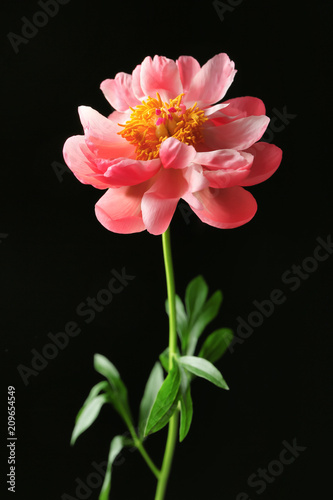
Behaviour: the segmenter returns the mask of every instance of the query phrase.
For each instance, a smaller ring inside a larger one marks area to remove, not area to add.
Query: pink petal
[[[252,219],[256,212],[257,208],[257,204],[251,193],[238,186],[225,189],[216,189],[208,188],[196,194],[196,196],[202,203],[205,209],[199,210],[192,206],[190,207],[203,222],[215,227],[223,229],[227,229],[240,226]]]
[[[132,113],[132,110],[128,110],[124,112],[114,111],[108,116],[108,119],[114,123],[116,125],[120,124],[124,124],[129,120]]]
[[[250,154],[226,149],[228,150],[219,150],[211,152],[207,152],[197,153],[195,161],[206,167],[203,173],[204,177],[209,181],[209,186],[215,188],[226,188],[241,184],[241,181],[246,178],[250,171],[251,166],[253,162],[253,156]]]
[[[176,169],[182,169],[188,166],[189,163],[193,160],[196,155],[196,151],[194,147],[181,142],[173,137],[171,137],[162,142],[159,152],[159,156],[163,165],[167,169],[171,168]]]
[[[227,91],[233,80],[236,72],[234,68],[234,62],[232,62],[226,54],[220,53],[208,61],[196,74],[193,79],[188,92],[184,98],[184,103],[197,102],[199,106],[203,104],[212,104],[222,99]]]
[[[111,187],[130,186],[142,183],[155,175],[161,167],[161,162],[159,159],[155,159],[146,161],[142,161],[125,158],[118,158],[113,160],[104,160],[104,176],[108,179],[110,188]]]
[[[282,155],[282,150],[275,145],[262,142],[258,142],[246,151],[254,156],[254,161],[249,174],[240,184],[244,186],[250,186],[264,181],[270,177],[277,169],[281,163]]]
[[[200,70],[200,65],[196,59],[190,56],[181,56],[176,62],[178,66],[179,73],[184,92],[187,92],[191,84],[194,77]]]
[[[98,156],[102,158],[130,157],[135,155],[135,147],[132,145],[117,133],[122,130],[122,128],[90,107],[86,106],[79,106],[79,116],[84,129],[87,146]]]
[[[152,61],[151,57],[146,57],[142,63],[141,68],[140,79],[141,87],[146,96],[156,97],[156,92],[159,93],[163,101],[169,101],[169,99],[173,99],[183,92],[182,86],[177,65],[176,62],[165,57],[155,55]]]
[[[142,201],[142,217],[146,227],[149,232],[156,235],[161,234],[168,228],[180,198],[186,191],[188,187],[187,183],[183,176],[182,170],[178,170],[170,169],[166,170],[162,169],[155,182],[152,186],[143,196]]]
[[[188,184],[188,192],[194,193],[200,191],[209,186],[207,179],[205,178],[203,170],[201,166],[196,164],[192,163],[193,164],[184,170],[184,176]]]
[[[250,168],[252,164],[253,160],[253,156],[250,154],[231,149],[220,149],[215,151],[203,152],[198,152],[195,157],[194,162],[202,165],[206,167],[210,170],[229,169]]]
[[[115,79],[106,79],[101,83],[100,87],[104,95],[109,102],[113,108],[119,111],[126,111],[130,107],[134,107],[141,103],[135,96],[133,92],[132,85],[132,76],[129,74],[121,72],[116,75]]]
[[[65,143],[63,149],[63,154],[65,162],[80,182],[84,184],[89,184],[99,189],[104,189],[110,186],[109,185],[108,181],[100,177],[100,173],[95,164],[91,161],[93,156],[89,149],[87,147],[83,136],[78,135],[68,138]]]
[[[141,65],[137,65],[135,69],[133,70],[132,75],[132,84],[133,92],[137,99],[141,101],[144,99],[145,95],[142,89],[140,81],[141,81],[140,77],[141,73]]]
[[[146,229],[142,219],[141,210],[141,204],[142,196],[150,183],[143,183],[137,186],[123,187],[116,189],[110,188],[99,200],[95,206],[95,210],[96,216],[100,223],[107,229],[117,233],[126,234],[140,232]]]
[[[215,116],[218,117],[222,114],[219,112],[230,104],[224,103],[217,104],[213,106],[209,106],[208,108],[204,108],[204,112],[205,116],[210,118],[211,119],[215,117]]]
[[[207,125],[207,121],[202,128],[205,146],[209,149],[230,149],[243,150],[248,148],[260,139],[267,127],[270,120],[267,116],[251,116],[242,118],[223,125],[215,126]]]
[[[222,112],[209,116],[210,119],[213,120],[214,125],[220,125],[224,124],[249,116],[256,116],[265,115],[266,112],[264,104],[260,99],[253,97],[247,96],[228,100],[223,103],[228,106]],[[208,116],[208,115],[205,111],[205,115]]]
[[[251,116],[256,116],[265,115],[266,111],[265,106],[262,100],[258,98],[250,96],[245,96],[224,101],[224,104],[228,104],[228,108],[222,112],[229,116],[235,116],[242,115],[242,117]]]

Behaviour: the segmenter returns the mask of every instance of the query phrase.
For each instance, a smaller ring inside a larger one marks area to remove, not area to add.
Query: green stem
[[[170,239],[170,228],[168,228],[166,232],[162,234],[162,239],[166,277],[169,308],[169,370],[171,370],[174,356],[177,352],[176,310],[175,301],[175,288]],[[156,490],[155,500],[162,500],[165,498],[165,494],[176,444],[178,429],[178,409],[176,411],[169,421],[168,434],[164,456],[161,471]]]
[[[148,466],[156,477],[159,480],[161,473],[161,471],[157,468],[145,449],[141,441],[138,436],[132,423],[129,419],[125,419],[126,423],[132,436],[134,443],[135,446],[139,451],[146,462]]]

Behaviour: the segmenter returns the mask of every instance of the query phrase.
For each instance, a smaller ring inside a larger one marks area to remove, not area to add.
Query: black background
[[[83,133],[76,110],[80,104],[88,105],[106,115],[111,111],[99,88],[100,82],[122,71],[130,73],[145,56],[159,54],[175,59],[184,54],[194,56],[202,64],[219,52],[226,52],[239,70],[226,98],[252,94],[263,99],[270,117],[285,107],[294,116],[272,139],[284,151],[283,163],[275,175],[265,183],[249,188],[258,201],[258,213],[248,225],[232,230],[218,230],[200,222],[196,217],[178,209],[172,223],[172,239],[177,291],[182,297],[187,283],[200,272],[213,290],[222,289],[225,298],[221,312],[211,327],[228,326],[237,330],[239,316],[245,320],[256,308],[252,301],[268,300],[273,289],[281,289],[286,299],[242,344],[238,344],[217,363],[232,390],[225,392],[201,380],[193,386],[194,418],[190,434],[178,448],[166,498],[235,500],[241,491],[256,499],[323,498],[330,490],[330,393],[332,326],[331,318],[333,257],[318,263],[318,269],[299,282],[294,292],[281,276],[313,255],[319,237],[326,241],[331,232],[330,133],[326,118],[330,85],[328,77],[331,22],[326,2],[240,1],[220,18],[212,2],[113,2],[71,0],[15,53],[6,34],[21,34],[24,15],[30,20],[41,9],[37,2],[2,2],[1,28],[2,58],[3,149],[0,223],[1,297],[1,351],[5,372],[1,406],[6,409],[7,385],[16,386],[17,429],[16,498],[61,499],[64,492],[76,499],[76,477],[85,482],[94,469],[92,463],[106,460],[110,438],[126,431],[113,409],[104,407],[97,423],[71,448],[69,442],[75,416],[92,385],[101,379],[92,366],[95,351],[110,357],[128,386],[133,413],[137,413],[145,382],[156,358],[167,344],[168,319],[164,311],[165,282],[160,238],[147,233],[120,235],[108,232],[95,218],[94,205],[103,192],[80,184],[71,173],[54,171],[63,162],[62,147],[67,137]],[[156,481],[137,453],[124,452],[122,464],[114,468],[111,499],[153,499]],[[26,386],[18,372],[17,365],[31,366],[32,348],[42,353],[50,333],[62,332],[69,321],[76,321],[82,330],[39,374],[30,376]],[[135,278],[89,324],[75,312],[78,305],[106,286],[113,270],[123,269]],[[246,483],[249,476],[278,458],[284,442],[295,441],[306,449],[260,494]],[[157,462],[161,461],[165,431],[148,439],[147,447]],[[6,414],[1,448],[6,450]],[[85,498],[98,499],[97,488]],[[11,498],[4,483],[2,496]],[[8,466],[4,461],[2,469],[7,474]]]

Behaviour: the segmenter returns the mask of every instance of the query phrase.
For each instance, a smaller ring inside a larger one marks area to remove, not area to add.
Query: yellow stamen
[[[173,136],[180,141],[193,146],[202,141],[202,125],[207,119],[204,114],[204,110],[199,109],[196,102],[191,108],[187,109],[180,104],[184,94],[181,94],[167,103],[162,101],[160,95],[156,93],[157,98],[148,97],[146,101],[134,108],[130,108],[132,111],[131,118],[124,124],[117,124],[124,129],[117,133],[136,147],[136,158],[140,160],[150,160],[158,157],[161,143],[169,137]]]

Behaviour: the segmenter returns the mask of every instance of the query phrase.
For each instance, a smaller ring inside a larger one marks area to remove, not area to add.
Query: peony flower
[[[180,199],[185,200],[197,216],[205,223],[218,228],[233,228],[247,223],[256,213],[257,205],[253,195],[242,187],[261,183],[273,174],[281,163],[282,151],[274,145],[259,141],[268,126],[269,121],[262,100],[252,97],[233,98],[216,105],[225,95],[235,76],[234,64],[225,53],[215,56],[201,67],[195,58],[183,55],[176,61],[160,56],[148,57],[130,73],[118,73],[114,79],[102,81],[101,89],[114,111],[106,118],[90,107],[79,106],[79,115],[85,134],[71,137],[66,141],[63,152],[66,163],[80,181],[106,191],[96,204],[96,215],[101,224],[111,231],[119,233],[132,233],[146,230],[155,235],[166,232]]]

